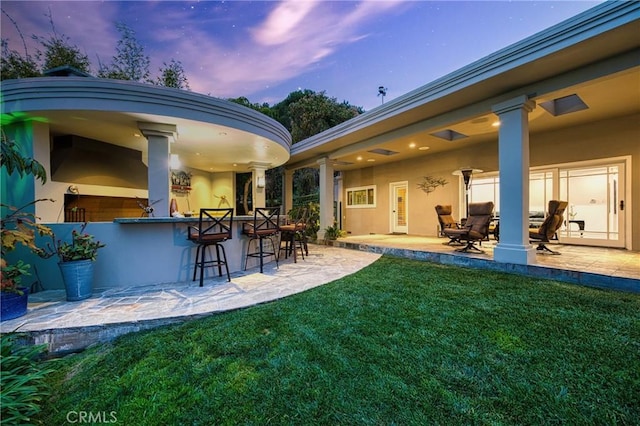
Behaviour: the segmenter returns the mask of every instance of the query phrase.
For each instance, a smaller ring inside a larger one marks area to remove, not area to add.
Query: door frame
[[[401,233],[408,234],[409,224],[409,198],[408,181],[400,181],[396,182],[389,182],[389,227],[390,233]],[[404,227],[398,227],[396,217],[396,205],[397,201],[395,197],[395,192],[396,188],[404,188],[405,190],[405,197],[404,202],[405,206],[406,224]]]

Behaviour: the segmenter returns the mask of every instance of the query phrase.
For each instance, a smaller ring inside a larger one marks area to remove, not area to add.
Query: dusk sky
[[[151,60],[150,71],[155,77],[163,63],[174,59],[182,62],[192,91],[223,98],[245,96],[252,102],[275,104],[297,89],[325,90],[328,96],[369,110],[381,104],[378,87],[387,87],[385,102],[402,95],[498,50],[595,6],[601,1],[321,1],[294,0],[285,2],[267,1],[201,1],[197,2],[141,1],[2,1],[2,39],[8,40],[11,49],[24,52],[22,41],[7,15],[14,20],[25,37],[30,54],[35,53],[37,43],[32,40],[31,35],[47,36],[52,32],[47,14],[50,9],[58,35],[63,34],[89,56],[94,75],[100,62],[110,64],[120,35],[115,24],[120,21],[133,29]]]

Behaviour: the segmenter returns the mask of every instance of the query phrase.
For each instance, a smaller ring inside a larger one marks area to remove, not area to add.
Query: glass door
[[[625,165],[621,162],[598,166],[563,168],[559,168],[559,199],[569,202],[565,215],[565,226],[557,233],[561,242],[598,246],[615,247],[625,247],[625,218],[624,205],[625,183]]]
[[[391,204],[392,209],[391,216],[392,220],[391,227],[391,232],[394,233],[404,234],[408,233],[407,206],[407,182],[390,183],[390,190],[392,203]]]

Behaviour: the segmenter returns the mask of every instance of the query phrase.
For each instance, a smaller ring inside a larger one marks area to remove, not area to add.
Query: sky
[[[88,55],[94,75],[99,63],[110,64],[120,36],[115,23],[123,23],[133,30],[151,60],[150,73],[157,76],[162,65],[174,59],[181,62],[192,91],[222,98],[246,97],[253,103],[277,104],[295,90],[309,89],[368,110],[422,86],[436,79],[597,5],[602,1],[387,1],[381,0],[349,1],[304,0],[276,1],[4,1],[0,3],[2,10],[1,35],[11,49],[24,53],[23,42],[17,29],[23,34],[29,54],[34,54],[38,45],[31,35],[48,37],[52,32],[49,11],[57,34],[69,37],[69,42]],[[386,96],[379,96],[379,86],[386,88]]]

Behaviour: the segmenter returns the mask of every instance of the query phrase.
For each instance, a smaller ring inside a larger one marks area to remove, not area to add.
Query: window
[[[376,185],[370,185],[361,187],[347,188],[346,190],[347,208],[372,208],[376,207]]]

